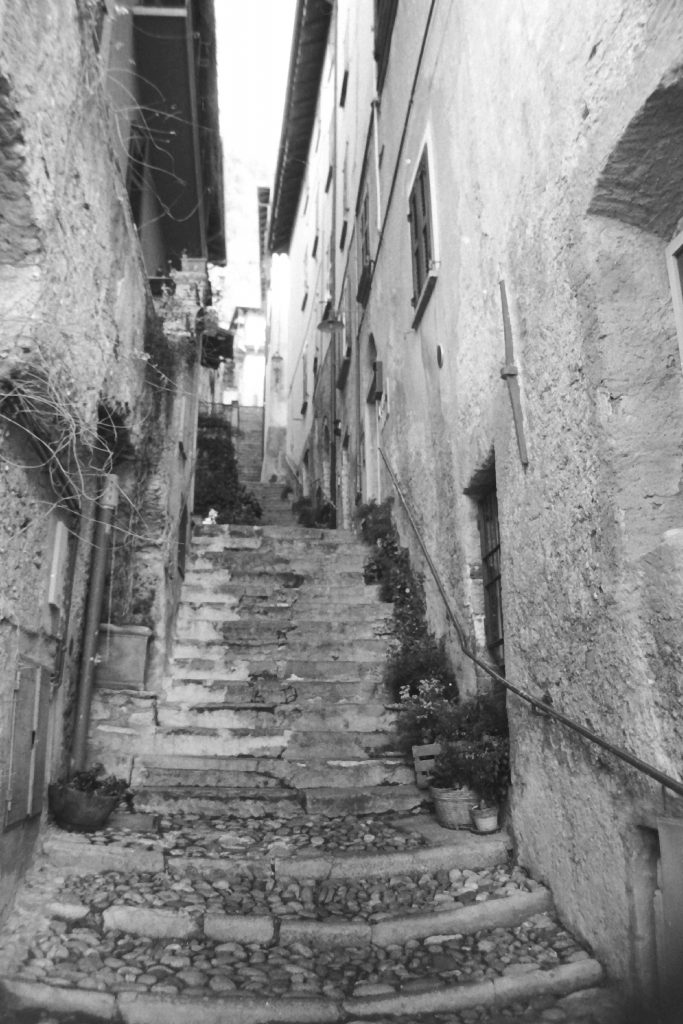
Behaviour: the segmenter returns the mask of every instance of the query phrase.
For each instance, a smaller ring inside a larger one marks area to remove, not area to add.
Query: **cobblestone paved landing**
[[[41,851],[0,940],[0,973],[9,1002],[0,1010],[2,1024],[90,1024],[101,1020],[129,1024],[499,1024],[615,1024],[618,1020],[599,965],[556,918],[551,894],[512,863],[509,837],[503,832],[487,837],[437,827],[413,782],[411,770],[393,748],[392,720],[380,680],[387,643],[386,609],[362,582],[363,550],[353,535],[304,530],[291,524],[198,530],[187,571],[171,670],[155,694],[100,693],[92,741],[119,763],[128,757],[140,814],[118,813],[112,827],[97,835],[74,835],[46,826]],[[279,515],[279,489],[261,485],[268,517]]]

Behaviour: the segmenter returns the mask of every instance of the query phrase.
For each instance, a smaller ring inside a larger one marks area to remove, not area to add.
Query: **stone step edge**
[[[468,833],[452,837],[455,841],[416,848],[412,850],[374,853],[295,855],[291,857],[279,856],[231,857],[232,874],[260,868],[277,879],[299,879],[303,877],[312,880],[364,878],[380,878],[388,875],[421,873],[456,867],[478,869],[495,866],[505,862],[512,845],[509,835],[501,831],[492,837],[481,837]],[[53,865],[63,870],[81,871],[85,873],[119,870],[122,865],[130,865],[131,856],[135,856],[136,869],[158,872],[168,870],[176,874],[184,870],[201,871],[202,866],[213,871],[227,866],[218,859],[207,857],[166,856],[161,848],[142,848],[115,841],[104,846],[63,837],[67,834],[46,836],[43,842],[43,853]],[[91,851],[91,858],[85,854]]]
[[[89,1013],[103,1020],[129,1024],[224,1024],[227,1019],[233,1024],[339,1024],[351,1017],[386,1015],[413,1016],[423,1013],[457,1012],[478,1007],[502,1007],[510,1003],[547,995],[559,996],[600,984],[603,980],[602,968],[596,960],[588,959],[542,971],[538,970],[527,974],[453,986],[441,986],[419,993],[397,993],[372,996],[352,996],[337,1000],[317,996],[283,995],[268,997],[245,995],[208,997],[159,996],[131,992],[111,993],[57,986],[16,977],[4,979],[3,986],[6,992],[30,1006],[40,1006],[53,1012],[76,1012]]]
[[[443,935],[468,934],[500,927],[516,927],[535,914],[554,911],[551,893],[542,887],[532,892],[520,892],[451,910],[395,915],[378,922],[358,922],[341,919],[326,920],[286,919],[264,914],[196,914],[191,911],[117,904],[102,911],[104,929],[153,938],[186,940],[201,937],[217,942],[231,941],[286,946],[301,942],[321,948],[362,945],[385,946],[402,942],[407,935],[417,939]],[[92,910],[87,903],[65,903],[55,900],[47,904],[47,911],[54,918],[74,922],[85,918]]]

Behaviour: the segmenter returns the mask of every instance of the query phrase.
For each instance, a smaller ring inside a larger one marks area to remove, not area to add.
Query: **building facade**
[[[290,290],[286,322],[287,456],[299,488],[335,502],[339,523],[349,527],[356,502],[393,497],[402,538],[424,574],[434,629],[447,636],[463,693],[472,692],[486,679],[458,643],[455,619],[465,647],[530,696],[667,776],[682,779],[681,669],[683,379],[681,375],[683,186],[676,169],[681,146],[683,11],[672,0],[587,0],[566,10],[544,0],[530,5],[378,0],[373,4],[301,0],[298,7],[278,168],[272,196],[271,250],[289,256]],[[510,822],[520,862],[552,888],[559,910],[619,978],[648,999],[680,938],[679,900],[683,839],[681,803],[675,792],[569,728],[509,694],[512,771]],[[454,616],[449,616],[423,551],[435,568]]]
[[[173,3],[165,5],[62,0],[4,0],[0,5],[0,188],[2,192],[0,278],[0,497],[3,509],[0,542],[0,917],[5,912],[37,838],[48,784],[70,765],[85,676],[92,676],[99,613],[117,623],[122,616],[151,625],[160,658],[179,585],[179,572],[191,508],[193,440],[196,432],[196,382],[200,337],[194,318],[202,304],[207,258],[223,258],[220,156],[217,133],[211,4]],[[162,9],[184,47],[173,86],[157,79],[153,100],[144,94],[163,63],[157,51],[168,39]],[[111,513],[115,555],[102,562],[95,606],[98,527]],[[169,170],[153,158],[155,145],[173,162],[174,195],[168,190]],[[188,169],[174,161],[175,128]],[[108,574],[107,601],[101,587]]]

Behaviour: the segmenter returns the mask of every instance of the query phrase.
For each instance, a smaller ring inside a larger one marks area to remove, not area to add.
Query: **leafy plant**
[[[408,686],[402,687],[399,693],[397,724],[397,737],[399,748],[409,753],[413,746],[437,742],[441,735],[447,735],[452,729],[452,723],[457,711],[457,691],[454,695],[441,679],[434,677],[418,680],[411,692]]]
[[[435,785],[450,788],[467,785],[477,793],[482,805],[501,802],[506,795],[509,779],[509,739],[504,699],[497,691],[490,691],[463,702],[452,711],[448,723],[436,733],[441,749],[435,760],[433,779]]]
[[[313,528],[327,528],[332,529],[336,528],[336,509],[333,503],[325,500],[315,501],[309,497],[301,497],[292,503],[292,511],[297,517],[297,522],[304,527]]]
[[[428,627],[422,577],[412,570],[407,549],[402,548],[392,515],[393,499],[389,498],[380,503],[373,501],[359,507],[356,514],[363,540],[372,546],[372,552],[364,567],[365,583],[380,583],[380,598],[393,604],[394,633],[396,641],[388,657],[385,673],[385,681],[393,697],[405,702],[408,697],[416,697],[418,705],[421,688],[425,682],[437,683],[441,687],[445,701],[457,701],[458,695],[457,683],[442,640],[437,640]],[[418,709],[414,704],[405,708],[409,719]]]
[[[61,780],[59,784],[68,786],[78,791],[106,796],[117,797],[119,801],[123,799],[131,810],[134,795],[127,780],[113,775],[105,775],[105,767],[99,762],[89,768],[77,771],[67,781]]]
[[[450,740],[441,744],[441,749],[436,758],[432,778],[434,786],[446,788],[469,787],[477,793],[481,806],[501,803],[507,792],[509,776],[509,744],[506,736],[485,736],[476,740]]]
[[[221,418],[214,416],[200,416],[197,445],[197,463],[194,511],[205,517],[211,509],[216,510],[218,523],[229,523],[252,524],[261,518],[262,510],[257,498],[239,482],[237,462],[230,425]]]

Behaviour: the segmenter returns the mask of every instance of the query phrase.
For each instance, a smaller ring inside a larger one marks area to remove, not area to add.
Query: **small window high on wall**
[[[674,314],[677,332],[680,357],[683,366],[683,232],[674,237],[666,250],[667,264],[672,295]]]
[[[374,56],[376,63],[377,92],[381,93],[387,71],[392,33],[398,5],[398,0],[375,0],[374,7]]]
[[[436,281],[435,253],[430,174],[427,150],[425,147],[421,157],[409,197],[409,215],[413,286],[412,304],[415,311],[412,327],[416,327],[419,323]]]

